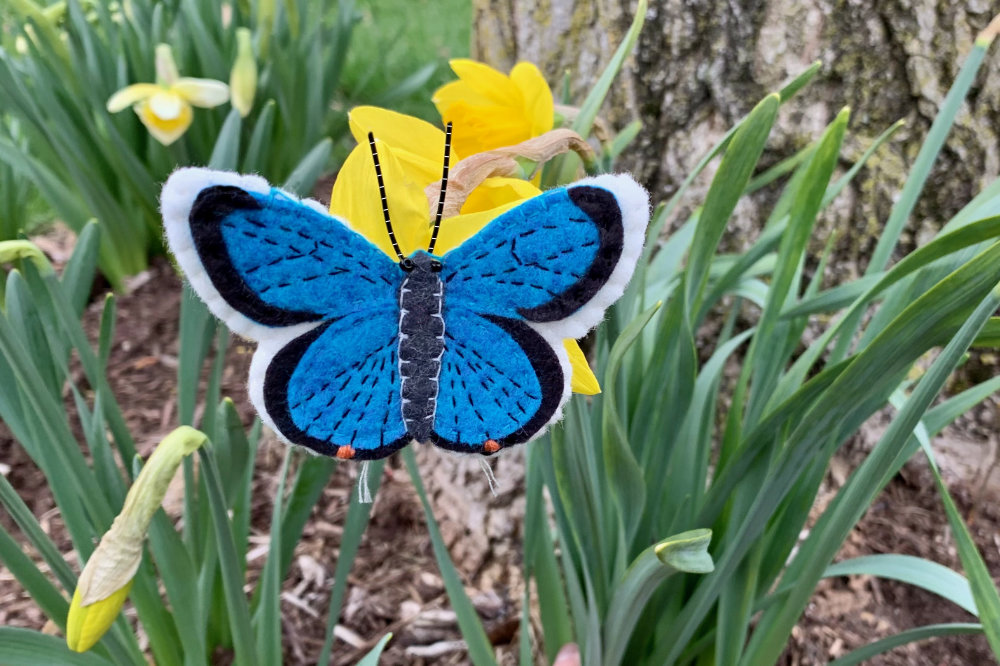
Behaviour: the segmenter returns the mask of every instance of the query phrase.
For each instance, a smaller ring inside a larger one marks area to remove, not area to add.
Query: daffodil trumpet
[[[432,98],[444,122],[453,122],[455,126],[455,149],[458,154],[466,156],[514,145],[546,133],[554,127],[554,103],[551,91],[543,76],[535,65],[525,62],[519,63],[506,75],[485,64],[466,59],[450,60],[450,66],[459,79],[444,85],[435,92]]]

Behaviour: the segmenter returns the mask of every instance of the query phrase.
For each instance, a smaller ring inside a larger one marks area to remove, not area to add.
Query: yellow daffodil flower
[[[154,514],[161,505],[169,484],[184,457],[199,448],[208,438],[202,433],[186,425],[172,432],[158,445],[128,492],[122,510],[89,559],[80,576],[72,599],[67,621],[67,643],[69,648],[78,652],[87,651],[97,643],[115,620],[131,588],[133,578],[141,563],[145,537]]]
[[[526,62],[518,63],[507,76],[483,63],[465,59],[450,60],[451,68],[460,79],[442,86],[434,93],[433,100],[444,122],[453,122],[453,147],[463,155],[470,155],[517,144],[534,137],[540,136],[554,127],[554,104],[552,94],[543,76],[535,65]]]
[[[229,98],[229,87],[221,81],[180,76],[174,62],[170,45],[160,43],[156,48],[157,83],[141,83],[130,85],[116,92],[107,102],[107,110],[111,113],[117,113],[131,106],[154,138],[164,145],[170,145],[186,132],[193,119],[192,105],[205,108],[211,108],[225,103]]]
[[[429,246],[432,216],[426,188],[440,179],[445,136],[443,131],[422,120],[376,107],[357,107],[349,115],[350,129],[358,144],[345,161],[333,186],[330,207],[331,214],[348,221],[352,227],[391,257],[396,257],[386,232],[379,193],[367,136],[369,131],[375,136],[394,233],[404,256]],[[503,212],[540,193],[539,189],[525,179],[506,178],[486,178],[464,202],[458,215],[447,217],[442,222],[435,250],[439,256],[460,245]],[[567,339],[565,343],[573,369],[572,388],[576,393],[599,394],[600,387],[576,341]],[[455,166],[468,155],[453,147],[451,162]]]
[[[241,117],[246,117],[251,112],[258,82],[258,71],[251,41],[251,31],[246,28],[238,28],[236,32],[237,42],[237,57],[230,76],[231,104],[240,113]]]

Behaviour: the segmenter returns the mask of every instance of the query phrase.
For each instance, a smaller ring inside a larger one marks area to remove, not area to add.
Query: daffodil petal
[[[532,123],[531,136],[538,136],[552,129],[554,121],[554,102],[550,88],[538,68],[533,63],[520,62],[511,70],[510,78],[521,91],[524,98],[525,110]]]
[[[174,60],[170,44],[160,43],[155,47],[155,66],[157,75],[158,83],[168,87],[174,84],[179,78],[179,73]]]
[[[385,231],[379,194],[370,151],[367,144],[359,144],[352,151],[341,166],[333,186],[329,210],[330,214],[343,220],[354,230],[365,237],[389,256],[395,258],[391,244]]]
[[[345,220],[351,228],[361,234],[395,260],[396,256],[386,231],[371,152],[367,140],[353,150],[345,161],[335,182],[331,196],[330,213]],[[430,235],[430,218],[426,195],[421,184],[414,181],[392,147],[376,138],[376,144],[388,202],[393,229],[404,256],[428,246]]]
[[[568,354],[572,370],[571,387],[573,392],[588,395],[595,395],[601,393],[601,387],[577,341],[572,339],[565,339],[563,343]]]
[[[443,131],[424,121],[411,116],[371,106],[360,106],[349,112],[349,123],[352,134],[359,145],[368,146],[368,133],[372,132],[376,139],[390,146],[412,180],[425,185],[440,178],[442,169],[445,136]],[[453,146],[451,161],[454,165],[460,158]]]
[[[164,90],[161,86],[148,83],[140,83],[128,86],[114,93],[107,101],[107,110],[111,113],[117,113]]]
[[[490,210],[514,202],[518,203],[541,194],[541,190],[530,182],[515,178],[494,177],[487,179],[477,187],[468,197],[462,207],[461,213],[466,214]]]
[[[150,112],[163,121],[169,121],[177,119],[182,113],[185,101],[171,90],[161,90],[150,97],[147,102]]]
[[[193,119],[193,113],[190,105],[184,103],[180,114],[177,118],[170,120],[161,119],[151,110],[147,100],[139,103],[134,107],[138,116],[152,136],[163,145],[170,145],[186,132]]]
[[[377,140],[377,147],[388,197],[390,215],[393,229],[404,257],[419,249],[426,249],[429,244],[431,229],[428,201],[424,190],[425,182],[414,181],[414,173],[398,158],[397,152],[388,144]]]
[[[182,77],[171,87],[172,91],[179,95],[192,105],[204,108],[211,108],[225,103],[229,98],[230,90],[228,85],[220,81],[200,78]]]
[[[359,144],[366,144],[368,132],[372,132],[376,138],[392,146],[395,151],[408,151],[424,157],[439,153],[443,154],[445,135],[442,130],[427,122],[415,117],[373,106],[361,106],[353,108],[349,114],[349,122],[352,135]]]
[[[443,220],[435,248],[435,254],[442,255],[459,246],[474,235],[497,217],[520,203],[520,201],[513,201],[489,210],[466,214],[462,214]]]
[[[433,93],[432,100],[443,117],[447,108],[459,102],[486,106],[495,104],[495,101],[480,94],[464,81],[458,80],[443,85]]]
[[[473,155],[501,147],[514,145],[531,138],[530,128],[519,110],[495,105],[485,106],[472,105],[464,102],[459,102],[452,105],[443,116],[445,120],[453,122],[453,148],[462,155]]]
[[[510,105],[512,100],[520,97],[520,92],[508,76],[485,64],[469,59],[454,59],[449,62],[452,69],[458,77],[478,94],[491,100],[495,103],[503,105]]]
[[[79,588],[74,592],[67,620],[67,629],[66,638],[68,647],[75,652],[85,652],[94,646],[109,629],[118,615],[134,581],[130,581],[108,597],[87,606],[81,605]]]

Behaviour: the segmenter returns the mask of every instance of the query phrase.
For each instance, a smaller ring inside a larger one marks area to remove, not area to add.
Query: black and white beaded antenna
[[[368,137],[373,158],[381,200],[384,218],[389,237],[394,250],[401,264],[405,263],[405,259],[400,249],[391,224],[389,211],[382,173],[380,165],[373,133],[369,132]]]
[[[452,131],[452,122],[449,121],[446,126],[444,158],[443,163],[443,173],[441,181],[441,186],[437,210],[434,223],[431,239],[429,244],[428,253],[433,255],[442,219],[446,196],[449,168]]]

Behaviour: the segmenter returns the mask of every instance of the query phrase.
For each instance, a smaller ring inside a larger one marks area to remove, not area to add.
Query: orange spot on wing
[[[355,454],[355,450],[349,445],[339,447],[336,453],[336,457],[340,459],[349,459],[353,458]]]
[[[494,453],[500,450],[501,446],[498,442],[492,439],[489,439],[484,443],[483,448],[485,452],[490,453]]]

